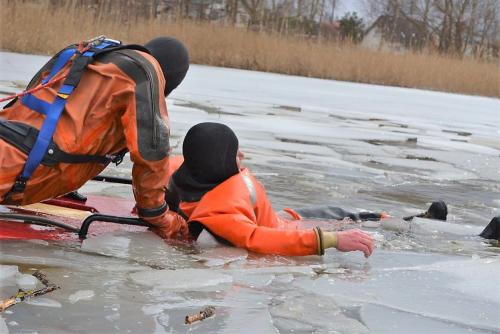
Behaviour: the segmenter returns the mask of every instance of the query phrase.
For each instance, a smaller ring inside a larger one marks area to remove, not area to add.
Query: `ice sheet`
[[[417,214],[426,209],[431,201],[441,198],[449,203],[449,221],[445,223],[418,221],[420,230],[394,231],[364,225],[377,238],[375,254],[367,261],[360,253],[342,254],[330,249],[323,258],[314,256],[299,258],[259,255],[221,246],[208,237],[193,245],[166,244],[152,233],[115,233],[87,239],[84,244],[10,241],[0,243],[0,285],[3,295],[10,296],[18,290],[17,278],[39,269],[62,288],[42,298],[19,304],[1,315],[0,331],[52,333],[90,332],[95,333],[164,333],[175,332],[226,333],[325,332],[367,333],[500,333],[498,289],[495,278],[499,276],[499,249],[475,236],[499,212],[500,174],[500,103],[498,99],[289,76],[192,65],[185,81],[167,100],[172,125],[171,142],[175,154],[181,152],[183,136],[192,125],[204,121],[224,122],[233,128],[246,155],[245,163],[265,186],[275,209],[323,204],[338,205],[348,209],[385,210],[395,216]],[[49,58],[0,52],[0,96],[19,91]],[[83,192],[133,198],[131,187],[91,182],[83,188]],[[216,306],[216,316],[188,327],[184,324],[184,317],[209,305]],[[130,158],[118,167],[107,167],[106,174],[129,177],[132,169]]]

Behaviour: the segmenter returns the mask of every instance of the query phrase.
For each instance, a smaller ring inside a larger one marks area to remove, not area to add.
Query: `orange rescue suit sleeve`
[[[266,254],[276,254],[289,256],[308,255],[318,254],[318,236],[314,230],[283,230],[276,227],[276,214],[273,212],[267,197],[259,196],[255,207],[252,203],[251,195],[243,180],[243,175],[240,173],[233,176],[207,193],[203,197],[189,217],[189,222],[198,222],[205,226],[209,231],[226,240],[235,246],[247,249],[256,252]]]
[[[154,66],[154,73],[149,73],[157,78],[143,77],[143,81],[135,82],[134,91],[129,93],[126,109],[121,118],[127,145],[133,165],[132,174],[134,195],[139,209],[156,209],[162,207],[165,202],[165,189],[169,179],[169,159],[168,154],[156,154],[154,150],[171,150],[167,147],[155,147],[155,145],[165,145],[165,140],[168,147],[169,125],[166,103],[163,93],[165,82],[160,66],[152,56],[144,53],[139,53]],[[145,139],[141,144],[142,136],[152,136]],[[144,151],[151,152],[146,157]],[[162,219],[163,215],[159,215],[157,219]],[[147,121],[150,124],[141,124]]]

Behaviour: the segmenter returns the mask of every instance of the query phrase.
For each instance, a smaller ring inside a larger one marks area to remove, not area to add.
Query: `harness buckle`
[[[113,157],[113,158],[112,162],[117,166],[121,164],[123,161],[124,155],[120,155]]]
[[[97,46],[104,42],[108,42],[114,44],[120,45],[123,43],[119,40],[117,40],[108,38],[104,35],[99,35],[101,36],[98,36],[86,41],[85,43],[90,46],[93,47]]]
[[[86,41],[86,43],[92,46],[98,45],[99,44],[103,42],[106,38],[106,36],[105,35],[101,35],[96,37],[95,37]]]
[[[108,38],[105,38],[105,41],[108,42],[119,45],[120,45],[123,43],[119,40],[112,39]]]
[[[69,96],[69,94],[59,93],[57,93],[57,97],[58,96],[63,99],[67,99]]]
[[[114,154],[107,154],[106,157],[109,161],[110,162],[114,163],[117,166],[122,163],[125,155],[127,151],[125,150],[123,151],[118,153],[113,155]]]
[[[13,193],[17,193],[24,192],[25,188],[26,188],[26,184],[28,180],[27,178],[23,178],[22,176],[19,176],[14,183],[10,192]]]

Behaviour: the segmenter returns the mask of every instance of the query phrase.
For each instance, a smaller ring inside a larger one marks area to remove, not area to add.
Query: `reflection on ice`
[[[468,237],[479,235],[484,227],[467,224],[457,224],[444,221],[427,219],[416,217],[410,221],[406,221],[400,218],[389,218],[382,220],[379,224],[383,229],[400,232],[410,232],[424,235],[428,237],[439,233],[449,235]],[[362,224],[366,227],[369,227],[365,224]]]
[[[197,259],[206,266],[210,267],[219,266],[225,265],[237,261],[244,261],[247,257],[248,253],[246,250],[238,248],[224,246],[220,246],[215,248],[204,250],[200,254],[192,255],[193,258]]]
[[[104,234],[86,239],[83,241],[81,249],[85,251],[86,250],[105,255],[124,258],[128,257],[130,241],[127,237],[115,236],[108,234]]]
[[[364,323],[370,328],[372,333],[395,334],[405,333],[410,334],[430,333],[451,334],[490,333],[492,331],[485,330],[481,330],[446,321],[442,321],[414,313],[397,310],[392,308],[374,304],[367,304],[361,307],[360,313]],[[390,321],[391,325],[388,327],[386,321]],[[391,315],[390,319],[387,319],[387,314]],[[380,320],[385,318],[385,322]]]
[[[272,299],[271,313],[275,326],[282,332],[291,332],[308,333],[317,331],[322,332],[351,333],[370,333],[369,329],[365,327],[360,319],[346,312],[336,304],[334,299],[325,297],[321,294],[309,295],[304,295],[300,291],[290,291]]]
[[[498,330],[498,312],[500,305],[498,293],[493,277],[497,277],[500,269],[498,259],[485,259],[479,263],[473,260],[460,261],[451,256],[441,258],[424,254],[419,256],[409,253],[396,254],[392,252],[379,251],[374,257],[369,271],[363,274],[354,272],[350,275],[338,274],[323,275],[312,283],[301,278],[293,282],[294,286],[319,294],[330,296],[342,306],[349,307],[356,305],[375,305],[379,307],[364,309],[364,317],[372,317],[370,310],[380,315],[380,306],[386,308],[385,315],[384,328],[389,328],[386,323],[397,321],[386,318],[392,314],[387,309],[414,315],[419,318],[418,326],[413,328],[412,332],[419,333],[437,321],[441,323],[440,327],[455,326],[480,330]],[[489,300],[488,307],[484,307],[485,299]],[[485,297],[488,292],[493,298]]]
[[[187,267],[191,266],[194,260],[186,251],[194,251],[191,249],[183,249],[167,243],[150,231],[139,232],[116,231],[97,236],[93,236],[84,240],[80,250],[93,254],[104,255],[113,258],[121,258],[140,265],[144,265],[154,269],[173,268]]]

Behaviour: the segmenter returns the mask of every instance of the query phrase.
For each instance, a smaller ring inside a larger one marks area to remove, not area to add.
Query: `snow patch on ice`
[[[12,265],[0,265],[0,287],[11,286],[17,286],[18,288],[27,290],[35,288],[38,282],[38,281],[34,276],[27,274],[20,273],[18,270],[18,266]]]
[[[9,332],[9,330],[6,323],[4,318],[0,315],[0,333],[4,334],[8,334]]]
[[[223,246],[220,247],[209,249],[205,251],[198,255],[193,255],[193,258],[197,259],[204,263],[207,267],[221,266],[229,263],[247,259],[248,253],[245,249],[232,247]]]
[[[82,250],[93,252],[110,256],[125,258],[129,255],[129,248],[131,240],[129,238],[122,236],[116,236],[108,234],[104,234],[97,236],[91,238],[85,239],[82,244]]]
[[[28,300],[24,303],[31,305],[45,307],[57,308],[61,308],[62,306],[60,302],[52,299],[40,297],[36,297]]]
[[[31,275],[24,274],[18,273],[16,276],[16,282],[18,286],[22,289],[26,290],[33,289],[35,288],[38,282],[37,278]]]
[[[14,276],[18,273],[18,266],[14,265],[0,265],[0,286],[4,285],[1,283],[4,282],[8,279]]]
[[[459,280],[448,282],[449,287],[453,288],[460,293],[467,294],[482,299],[486,299],[498,304],[500,300],[500,291],[497,279],[500,275],[500,257],[495,258],[473,259],[469,260],[457,261],[439,262],[429,266],[430,268],[456,276]]]
[[[197,244],[198,246],[203,248],[216,247],[222,245],[215,238],[215,237],[205,230],[203,230],[200,234],[197,239]]]
[[[68,298],[71,304],[73,304],[81,300],[88,300],[92,299],[95,295],[94,291],[92,290],[80,290],[70,295]]]
[[[142,271],[130,274],[131,279],[138,284],[153,287],[160,289],[189,290],[194,290],[207,287],[214,286],[225,283],[230,283],[234,280],[231,276],[220,273],[211,269],[180,269],[176,270],[154,270]]]

